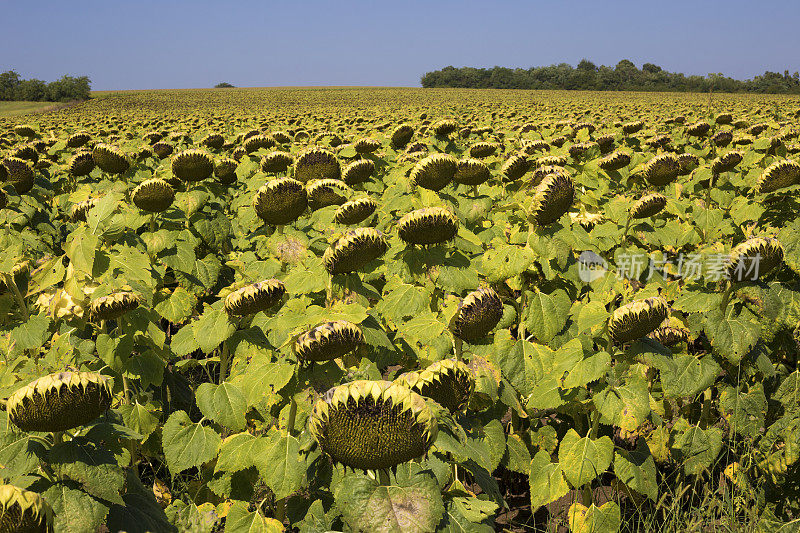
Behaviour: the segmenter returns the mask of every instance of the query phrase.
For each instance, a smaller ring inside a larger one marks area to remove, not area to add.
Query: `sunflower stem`
[[[20,292],[13,275],[14,274],[8,273],[4,275],[5,283],[8,288],[10,288],[19,307],[23,315],[24,321],[28,321],[29,317],[29,313],[23,297]]]
[[[53,432],[53,440],[54,446],[62,443],[63,442],[64,432],[62,431],[55,431],[57,432]]]
[[[703,394],[703,400],[701,417],[699,425],[701,430],[705,430],[708,426],[711,418],[712,391],[711,388],[707,388]]]
[[[454,347],[455,357],[457,361],[462,361],[463,342],[460,338],[456,337],[454,337]]]
[[[150,233],[155,233],[156,231],[156,213],[152,213],[149,227]]]
[[[726,310],[729,303],[733,287],[732,283],[728,281],[725,289],[722,296],[722,301],[720,305],[720,308],[724,317]]]
[[[620,245],[622,246],[626,243],[628,234],[630,228],[631,218],[632,217],[628,216],[623,234]]]
[[[389,486],[390,484],[390,480],[388,470],[384,469],[382,469],[377,471],[380,485],[385,486]]]
[[[227,376],[229,359],[230,357],[229,350],[227,342],[223,342],[220,360],[220,368],[219,373],[218,384],[222,384],[225,380]]]
[[[290,436],[293,433],[296,419],[297,409],[297,403],[293,395],[292,396],[289,413],[287,421],[287,431]]]

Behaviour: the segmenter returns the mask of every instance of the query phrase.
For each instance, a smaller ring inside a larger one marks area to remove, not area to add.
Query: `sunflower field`
[[[309,88],[106,92],[85,103],[38,115],[0,119],[0,532],[445,532],[788,531],[800,524],[800,269],[800,98],[768,96],[459,90]]]

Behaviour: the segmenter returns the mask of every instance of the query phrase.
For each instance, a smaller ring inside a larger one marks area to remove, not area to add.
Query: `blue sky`
[[[422,73],[449,65],[529,67],[565,62],[575,65],[584,56],[599,64],[613,64],[626,57],[638,65],[651,61],[670,71],[699,74],[719,72],[746,79],[766,71],[800,70],[800,4],[797,0],[727,1],[682,0],[598,1],[409,0],[393,1],[343,0],[236,1],[178,0],[33,1],[0,0],[0,70],[16,69],[22,76],[51,80],[63,74],[90,75],[95,90],[208,87],[225,80],[238,86],[336,85],[418,86]]]

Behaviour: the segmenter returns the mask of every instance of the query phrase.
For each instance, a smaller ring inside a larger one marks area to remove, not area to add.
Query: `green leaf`
[[[530,464],[529,473],[529,478],[531,505],[533,513],[542,506],[553,502],[566,495],[570,489],[568,484],[565,478],[560,464],[551,462],[550,454],[547,451],[541,450],[534,455]]]
[[[245,425],[245,412],[247,408],[247,402],[245,396],[237,386],[230,383],[223,382],[222,384],[203,383],[196,389],[196,399],[198,407],[204,416],[215,421],[225,427],[237,431],[244,429]]]
[[[230,322],[227,313],[221,309],[216,310],[206,310],[197,321],[193,323],[194,336],[200,348],[204,353],[209,354],[234,333],[236,329],[235,325]]]
[[[52,508],[55,516],[54,529],[56,533],[96,533],[109,511],[109,507],[102,503],[85,492],[75,489],[63,483],[56,483],[45,491],[42,495]]]
[[[721,371],[720,367],[710,355],[700,358],[690,355],[679,355],[667,363],[658,366],[661,373],[661,381],[664,392],[667,397],[673,398],[694,396],[712,385]]]
[[[289,435],[284,431],[274,427],[269,430],[268,436],[269,440],[267,453],[258,458],[257,466],[261,476],[278,499],[286,497],[301,487],[302,482],[305,471],[305,464],[300,453],[300,443],[296,437]]]
[[[610,315],[610,314],[602,303],[597,301],[593,301],[581,306],[577,319],[578,331],[583,332],[589,331],[605,323]]]
[[[91,234],[86,226],[81,226],[74,231],[65,242],[65,252],[74,268],[86,274],[91,275],[93,271],[95,257],[95,253],[98,248],[99,240],[98,236]]]
[[[676,437],[673,449],[678,461],[682,463],[684,471],[687,475],[697,475],[710,468],[722,448],[723,430],[713,427],[705,430],[692,426]]]
[[[527,474],[530,468],[531,456],[527,446],[523,440],[517,433],[508,435],[505,454],[503,458],[503,463],[509,470],[523,474]]]
[[[605,421],[626,431],[632,431],[639,427],[650,413],[648,386],[643,377],[635,376],[629,379],[624,386],[608,387],[596,393],[593,397],[593,402]]]
[[[260,515],[260,511],[250,512],[246,503],[237,501],[233,503],[227,515],[224,533],[282,533],[284,530],[283,524],[272,518],[266,518]]]
[[[760,325],[749,317],[753,313],[743,310],[739,315],[735,313],[734,305],[728,305],[725,315],[716,307],[707,312],[705,316],[705,330],[711,341],[712,346],[732,364],[737,365],[756,343],[760,335]]]
[[[657,473],[655,463],[649,449],[644,441],[640,439],[635,450],[629,451],[617,449],[614,459],[614,470],[616,477],[628,487],[633,490],[648,497],[653,501],[657,501],[658,497]]]
[[[541,343],[549,343],[564,327],[568,319],[568,313],[572,303],[564,291],[558,290],[551,294],[547,294],[540,292],[533,294],[528,303],[525,326]]]
[[[81,484],[87,493],[110,502],[122,505],[123,501],[119,493],[123,487],[125,478],[123,470],[117,463],[113,453],[104,448],[89,441],[84,437],[76,437],[69,441],[58,444],[51,449],[48,455],[48,462],[61,479],[68,478]]]
[[[40,442],[36,439],[25,434],[18,434],[8,431],[0,435],[0,476],[7,479],[12,479],[37,471],[39,463],[39,456],[44,457],[45,451]]]
[[[383,317],[396,323],[400,323],[407,317],[415,316],[419,313],[428,308],[431,294],[416,286],[404,283],[399,283],[387,293],[383,297],[377,305],[375,310]]]
[[[347,476],[341,483],[335,497],[336,504],[341,509],[344,520],[352,529],[372,533],[429,533],[435,530],[444,513],[444,505],[436,479],[428,470],[405,476],[399,476],[397,483],[385,487],[366,475],[353,473]]]
[[[107,524],[110,531],[125,531],[129,533],[151,533],[156,532],[177,533],[176,529],[168,522],[163,510],[155,499],[152,489],[145,488],[133,469],[129,469],[127,474],[125,495],[123,495],[124,505],[113,505],[108,515]]]
[[[499,247],[486,251],[482,257],[480,263],[481,270],[489,283],[499,282],[515,276],[525,271],[532,264],[535,257],[534,253],[530,248],[510,245],[501,245]]]
[[[426,311],[419,314],[414,318],[406,322],[399,326],[399,331],[405,336],[410,339],[416,340],[422,344],[429,344],[443,334],[446,329],[446,325],[440,320],[436,314],[429,311]]]
[[[221,438],[213,429],[191,422],[185,411],[176,411],[168,419],[163,428],[162,442],[167,464],[173,475],[192,467],[198,467],[214,458],[221,443]]]
[[[49,317],[44,314],[30,316],[28,321],[14,328],[10,334],[10,340],[14,343],[17,350],[36,350],[43,346],[49,336],[48,330],[51,322]]]
[[[577,502],[571,505],[568,512],[569,528],[571,533],[615,533],[619,531],[621,526],[621,510],[617,503],[609,501],[598,507],[593,504],[588,508]]]
[[[564,475],[573,487],[578,488],[591,481],[606,471],[611,464],[613,457],[613,444],[610,438],[606,436],[594,440],[588,437],[580,437],[574,429],[570,429],[563,438],[560,444],[558,452],[559,463],[563,469]]]
[[[157,313],[165,319],[174,324],[180,323],[187,319],[191,314],[197,302],[197,298],[182,287],[177,287],[170,295],[165,298],[156,298],[154,304],[154,308]]]
[[[225,438],[222,442],[219,457],[215,467],[217,472],[223,471],[234,472],[240,471],[261,464],[260,458],[266,455],[271,446],[271,440],[265,437],[258,437],[246,432],[235,434]]]
[[[131,404],[124,404],[119,406],[117,410],[121,415],[124,422],[125,426],[140,434],[146,439],[158,426],[159,419],[147,410],[145,406],[135,401]]]

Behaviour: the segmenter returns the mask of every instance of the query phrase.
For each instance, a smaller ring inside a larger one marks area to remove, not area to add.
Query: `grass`
[[[19,101],[0,101],[0,117],[9,117],[55,110],[64,105],[56,102],[41,102]]]

